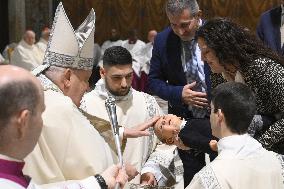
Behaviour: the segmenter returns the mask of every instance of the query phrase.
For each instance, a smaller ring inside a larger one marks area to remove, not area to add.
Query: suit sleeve
[[[167,82],[165,62],[166,57],[162,56],[166,56],[164,44],[165,42],[163,36],[162,36],[158,34],[155,40],[152,53],[152,57],[150,61],[149,82],[149,88],[152,93],[156,95],[165,100],[169,101],[173,103],[182,103],[182,94],[183,86],[177,86],[169,85]]]
[[[179,136],[183,143],[187,146],[195,149],[203,151],[201,152],[211,153],[213,152],[210,147],[209,144],[210,140],[214,139],[213,138],[211,132],[210,122],[209,119],[190,119],[192,120],[188,120],[184,128],[180,131]]]
[[[259,22],[256,29],[256,36],[262,41],[264,41],[263,24],[263,14],[260,18]]]

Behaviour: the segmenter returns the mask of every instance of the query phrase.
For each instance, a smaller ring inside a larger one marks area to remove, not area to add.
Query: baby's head
[[[182,122],[181,118],[176,116],[172,114],[162,116],[155,124],[154,127],[154,131],[159,140],[163,143],[165,143],[169,145],[173,144],[175,139],[177,136],[180,130],[180,127]]]

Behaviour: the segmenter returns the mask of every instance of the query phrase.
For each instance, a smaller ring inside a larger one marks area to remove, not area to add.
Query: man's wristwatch
[[[108,185],[106,184],[105,179],[99,174],[97,174],[93,177],[95,177],[101,188],[102,189],[108,189]]]

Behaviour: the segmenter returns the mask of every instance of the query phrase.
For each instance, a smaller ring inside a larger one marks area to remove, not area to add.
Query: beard
[[[105,84],[106,88],[112,95],[117,96],[126,96],[129,92],[131,87],[129,86],[128,86],[125,88],[119,88],[119,90],[113,90],[109,85],[107,81],[108,80],[105,80]]]
[[[116,91],[109,89],[108,90],[112,95],[117,96],[125,96],[129,93],[130,89],[130,87],[126,87],[128,88],[122,90],[122,89],[118,91]]]

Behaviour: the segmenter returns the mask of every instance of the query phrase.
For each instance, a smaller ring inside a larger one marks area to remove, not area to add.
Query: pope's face
[[[174,140],[174,138],[178,135],[182,121],[180,118],[172,114],[168,114],[168,115],[163,116],[158,120],[154,126],[154,130],[159,139],[162,139],[162,142],[164,142],[168,144],[172,144]]]
[[[89,77],[90,77],[92,72],[88,70],[73,70],[71,71],[72,73],[70,79],[70,88],[68,91],[67,97],[68,96],[69,96],[77,107],[81,106],[80,105],[80,101],[81,101],[84,94],[89,88],[89,81],[88,83]]]

